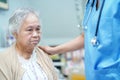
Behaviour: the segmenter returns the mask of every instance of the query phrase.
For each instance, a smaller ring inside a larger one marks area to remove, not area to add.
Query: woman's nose
[[[33,31],[33,36],[38,36],[39,35],[37,31]]]

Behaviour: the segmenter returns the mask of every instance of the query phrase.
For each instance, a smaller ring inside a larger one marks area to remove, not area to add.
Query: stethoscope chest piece
[[[99,43],[96,36],[91,39],[91,43],[94,47],[95,46],[99,45]]]

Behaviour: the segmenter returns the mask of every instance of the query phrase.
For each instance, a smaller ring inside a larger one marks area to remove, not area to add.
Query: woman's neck
[[[33,52],[33,49],[26,48],[17,44],[16,45],[16,50],[19,55],[26,59],[29,59],[31,56]]]

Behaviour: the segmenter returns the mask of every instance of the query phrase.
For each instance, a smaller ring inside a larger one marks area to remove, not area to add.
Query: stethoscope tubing
[[[94,46],[99,44],[99,42],[97,38],[99,28],[100,22],[101,17],[104,5],[105,1],[106,0],[103,0],[100,10],[97,23],[95,32],[94,36],[91,40],[91,44]],[[93,1],[90,7],[90,12],[89,10],[88,16],[86,22],[86,26],[89,20],[90,16],[90,15],[94,6],[95,0],[93,0]]]
[[[99,15],[96,27],[95,36],[97,37],[99,26],[102,13],[105,1],[106,0],[103,0],[103,3],[102,3]]]

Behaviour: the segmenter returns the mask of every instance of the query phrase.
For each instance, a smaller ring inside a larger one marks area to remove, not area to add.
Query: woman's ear
[[[17,40],[17,32],[14,32],[13,35]]]

